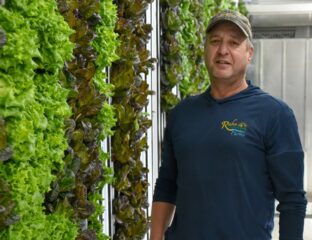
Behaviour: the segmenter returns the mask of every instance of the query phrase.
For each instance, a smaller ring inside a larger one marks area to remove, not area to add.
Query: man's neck
[[[223,99],[234,95],[244,90],[248,87],[248,85],[245,79],[243,79],[240,81],[230,82],[228,83],[216,81],[211,81],[211,89],[210,93],[213,98],[218,99]]]

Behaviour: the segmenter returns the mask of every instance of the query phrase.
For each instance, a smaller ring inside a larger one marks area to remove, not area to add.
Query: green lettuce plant
[[[96,27],[96,34],[97,36],[92,43],[93,46],[97,53],[95,77],[93,77],[93,81],[98,90],[108,98],[113,97],[114,86],[104,81],[107,77],[103,69],[111,66],[112,62],[119,58],[116,53],[119,42],[117,39],[118,35],[114,32],[117,16],[117,9],[112,0],[101,0],[100,10],[99,13],[101,20]],[[104,173],[103,177],[97,186],[97,190],[90,194],[90,201],[95,205],[95,212],[89,217],[88,227],[96,231],[97,239],[102,240],[109,239],[103,232],[103,225],[102,221],[108,223],[108,219],[102,219],[102,215],[105,209],[103,205],[103,199],[100,193],[106,183],[112,183],[113,179],[113,169],[107,167],[106,161],[110,158],[108,154],[100,150],[100,157],[104,169]],[[105,139],[113,134],[112,128],[116,125],[115,111],[112,105],[106,102],[97,116],[97,121],[102,123],[103,128],[100,139]]]
[[[4,119],[8,145],[13,150],[9,160],[0,163],[0,178],[4,179],[11,190],[10,197],[15,203],[14,211],[20,217],[19,221],[0,230],[0,239],[74,239],[77,231],[76,225],[69,220],[69,210],[47,216],[43,209],[44,193],[49,190],[50,184],[55,178],[53,173],[64,166],[62,159],[67,145],[64,135],[64,119],[70,115],[70,110],[66,102],[68,91],[59,84],[59,71],[63,65],[64,61],[71,58],[73,46],[68,39],[71,32],[61,15],[56,10],[56,3],[52,1],[13,1],[6,1],[5,6],[0,6],[0,27],[6,33],[6,44],[0,48],[0,118]]]
[[[116,19],[116,10],[111,1],[97,1],[93,0],[83,1],[76,1],[58,0],[58,8],[71,28],[76,31],[69,37],[75,45],[73,60],[66,62],[62,76],[62,84],[70,90],[68,97],[68,101],[73,113],[66,123],[66,134],[69,145],[64,158],[65,170],[57,173],[57,179],[51,187],[51,191],[47,193],[45,203],[48,213],[59,212],[66,208],[73,209],[72,221],[78,223],[80,227],[77,239],[109,239],[102,232],[102,224],[100,220],[103,209],[99,202],[103,200],[100,193],[104,185],[112,180],[112,171],[104,165],[109,156],[101,151],[101,141],[113,133],[111,129],[115,124],[114,110],[108,103],[108,98],[112,95],[113,85],[105,83],[105,75],[103,71],[117,56],[114,52],[117,47],[116,35],[113,31],[114,16]],[[107,9],[110,17],[108,22],[106,14]]]
[[[143,164],[141,160],[141,153],[147,149],[146,131],[150,127],[151,122],[143,112],[148,103],[148,96],[151,92],[148,89],[148,85],[144,77],[152,67],[155,60],[150,58],[146,45],[151,31],[151,26],[145,23],[145,12],[150,1],[141,0],[137,1],[125,0],[127,1],[117,1],[118,11],[118,19],[116,28],[121,44],[116,52],[121,58],[113,63],[110,74],[111,80],[115,87],[115,92],[113,98],[113,104],[116,110],[117,123],[114,129],[115,133],[112,139],[112,160],[114,164],[115,180],[113,185],[115,189],[115,197],[113,201],[113,213],[115,217],[115,233],[112,239],[142,239],[148,230],[149,221],[147,217],[146,210],[148,205],[147,196],[148,187],[147,176],[148,169]]]
[[[183,77],[183,72],[182,65],[183,57],[181,54],[181,45],[178,39],[181,38],[182,19],[180,18],[181,10],[180,5],[182,1],[170,0],[161,1],[160,7],[161,11],[161,40],[160,50],[161,54],[160,62],[161,84],[161,107],[162,111],[168,111],[179,102],[179,97],[172,92],[172,90],[178,83],[182,81]]]

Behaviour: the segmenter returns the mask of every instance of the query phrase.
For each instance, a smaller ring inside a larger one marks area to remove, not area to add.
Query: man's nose
[[[229,49],[228,50],[228,46],[225,42],[221,42],[223,43],[220,43],[218,50],[219,54],[224,55],[228,53]]]

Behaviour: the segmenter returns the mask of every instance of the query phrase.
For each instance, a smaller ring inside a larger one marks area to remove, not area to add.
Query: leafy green
[[[116,5],[113,4],[112,1],[106,0],[102,0],[99,11],[99,15],[101,16],[101,20],[96,27],[96,32],[97,36],[92,43],[92,45],[96,51],[98,55],[96,61],[98,68],[99,72],[106,67],[110,66],[112,62],[118,59],[118,55],[116,53],[117,48],[119,45],[119,41],[117,41],[117,35],[114,31],[116,20]],[[102,83],[104,78],[101,78]]]
[[[9,160],[4,163],[0,163],[0,178],[4,179],[10,187],[10,199],[15,202],[14,210],[20,217],[20,221],[14,223],[14,221],[9,222],[10,226],[0,231],[0,239],[74,239],[78,229],[69,219],[70,212],[65,211],[61,214],[46,215],[42,208],[45,192],[49,190],[50,184],[56,177],[51,173],[64,167],[62,159],[67,145],[64,135],[64,121],[71,113],[66,101],[68,92],[59,83],[59,71],[65,60],[71,59],[73,46],[69,41],[69,36],[72,32],[56,10],[56,3],[52,1],[16,1],[12,0],[0,7],[0,28],[5,31],[7,42],[0,50],[0,116],[5,120],[8,146],[13,150]]]
[[[161,105],[162,111],[167,111],[171,109],[179,100],[177,96],[172,93],[172,88],[182,80],[183,76],[183,69],[181,68],[181,64],[183,59],[181,56],[181,43],[177,40],[182,36],[180,32],[183,26],[183,22],[181,18],[181,1],[162,1],[160,5],[161,11],[161,26],[162,30],[161,41],[161,53],[162,53],[160,61],[161,73]]]
[[[118,33],[121,44],[118,48],[117,52],[121,59],[112,64],[110,75],[111,82],[115,87],[115,93],[113,97],[113,104],[116,110],[117,123],[114,129],[115,133],[112,139],[112,159],[114,163],[115,180],[113,185],[116,191],[113,203],[113,213],[116,219],[115,226],[116,231],[112,239],[142,239],[148,229],[149,221],[146,217],[145,211],[148,205],[147,200],[147,174],[148,170],[143,165],[141,161],[141,153],[147,149],[146,131],[151,126],[151,122],[145,115],[144,110],[148,103],[148,97],[151,93],[148,89],[148,84],[143,78],[153,66],[155,59],[150,58],[149,52],[146,47],[151,30],[151,26],[145,23],[145,11],[151,1],[123,1],[118,3],[118,19],[115,31]]]
[[[96,239],[101,240],[107,240],[110,238],[101,232],[104,230],[101,222],[99,218],[104,211],[103,200],[102,196],[100,193],[106,183],[112,183],[113,179],[113,174],[112,169],[104,166],[104,177],[102,181],[96,186],[97,190],[98,191],[94,191],[94,193],[90,194],[89,197],[90,201],[94,204],[95,208],[95,212],[90,216],[89,221],[89,228],[94,230],[97,234]],[[108,155],[103,152],[101,154],[101,158],[104,162],[108,159]],[[107,219],[104,220],[108,221]]]
[[[117,35],[113,33],[113,20],[116,16],[116,9],[110,1],[96,1],[92,0],[82,1],[74,1],[58,0],[58,8],[71,28],[75,30],[70,39],[76,46],[73,53],[74,59],[65,64],[61,78],[63,86],[69,89],[68,102],[72,110],[72,117],[66,121],[66,134],[69,145],[64,157],[65,167],[63,172],[58,172],[56,181],[51,186],[51,190],[46,195],[45,205],[48,213],[59,212],[68,207],[74,211],[72,221],[79,223],[88,220],[88,229],[80,224],[79,234],[76,239],[107,239],[108,237],[102,234],[99,219],[103,209],[99,205],[100,197],[99,193],[107,182],[111,180],[111,172],[106,166],[107,155],[101,151],[101,141],[114,133],[111,129],[115,124],[114,110],[108,103],[108,99],[113,93],[113,85],[105,83],[105,75],[103,71],[114,60],[118,58],[114,52],[119,42],[115,42]],[[110,11],[108,12],[109,19],[106,15],[107,7]]]
[[[36,58],[35,60],[38,65],[38,68],[50,72],[54,72],[62,67],[64,62],[64,56],[71,57],[67,55],[71,53],[73,46],[69,41],[67,36],[72,33],[72,32],[64,22],[62,16],[56,13],[56,3],[54,2],[42,4],[42,1],[22,0],[10,0],[12,1],[7,1],[6,6],[8,8],[13,8],[19,11],[22,15],[28,19],[30,26],[38,31],[38,35],[40,42],[41,47],[39,48],[40,52],[40,57]],[[47,21],[47,17],[48,15],[51,21]]]

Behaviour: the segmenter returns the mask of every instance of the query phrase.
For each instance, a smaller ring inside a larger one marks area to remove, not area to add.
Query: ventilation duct
[[[271,4],[262,5],[254,4],[246,5],[250,15],[250,21],[253,27],[286,27],[297,26],[295,27],[302,26],[312,26],[312,6],[311,2],[306,4],[281,4],[277,5]]]

